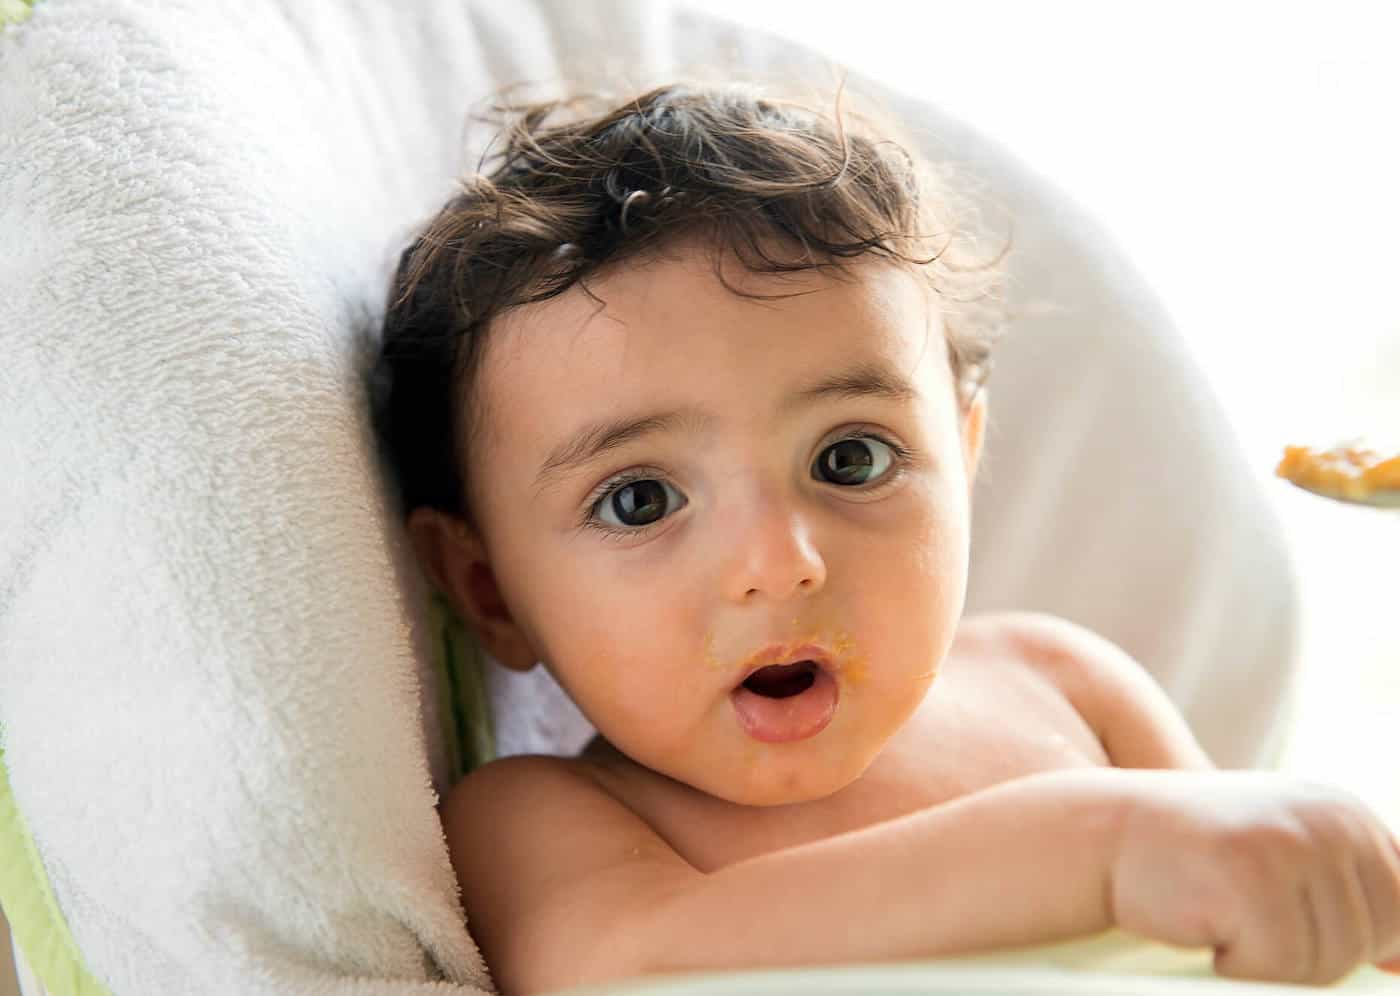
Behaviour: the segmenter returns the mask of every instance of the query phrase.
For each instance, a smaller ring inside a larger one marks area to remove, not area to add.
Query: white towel
[[[0,723],[12,785],[88,967],[116,993],[461,993],[490,983],[463,921],[433,805],[442,762],[428,763],[434,716],[421,584],[375,468],[362,381],[395,252],[475,161],[482,135],[464,135],[464,112],[500,83],[580,72],[653,82],[681,63],[771,65],[790,50],[650,1],[383,4],[379,2],[48,0],[0,41]],[[1031,297],[1053,290],[1069,310],[1030,322],[996,374],[987,499],[976,515],[989,572],[974,577],[973,602],[1056,609],[1106,632],[1153,665],[1219,756],[1251,757],[1275,727],[1291,651],[1287,583],[1277,546],[1203,392],[1156,302],[1090,223],[998,150],[922,105],[896,102],[924,128],[930,147],[984,166],[1014,210],[1023,211],[1021,281]],[[587,728],[559,725],[551,707],[532,728],[499,716],[503,745],[570,747]],[[1144,479],[1155,418],[1169,420],[1178,446]],[[1160,492],[1182,468],[1197,474],[1201,497]],[[1053,425],[1062,448],[1036,448]]]
[[[0,664],[0,721],[14,793],[34,835],[65,916],[93,972],[117,993],[460,992],[490,984],[464,923],[435,810],[414,664],[428,654],[405,600],[420,595],[373,463],[362,375],[394,243],[447,189],[469,90],[435,85],[415,64],[434,55],[480,59],[480,23],[503,12],[439,6],[435,32],[402,31],[391,4],[214,3],[40,2],[29,21],[0,36]]]

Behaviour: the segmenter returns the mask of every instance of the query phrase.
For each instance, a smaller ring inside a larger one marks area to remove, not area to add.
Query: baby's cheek
[[[678,677],[662,674],[656,661],[644,660],[620,661],[616,658],[601,658],[594,661],[591,672],[581,681],[580,697],[590,703],[596,715],[595,723],[611,726],[618,735],[633,741],[648,740],[664,741],[684,720],[679,707],[684,701],[683,683]]]

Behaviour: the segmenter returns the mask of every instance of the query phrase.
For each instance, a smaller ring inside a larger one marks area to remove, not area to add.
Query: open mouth
[[[814,684],[819,666],[813,661],[805,660],[793,663],[772,665],[757,670],[742,683],[742,687],[764,698],[782,699],[801,694]]]
[[[836,678],[826,666],[814,660],[804,659],[788,663],[768,665],[754,670],[729,695],[741,728],[753,739],[770,743],[781,743],[807,739],[821,732],[829,723],[835,711],[840,693]]]

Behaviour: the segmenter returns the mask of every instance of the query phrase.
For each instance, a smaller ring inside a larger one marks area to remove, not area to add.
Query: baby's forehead
[[[926,280],[907,268],[873,259],[831,272],[809,270],[779,275],[754,273],[732,258],[717,273],[712,253],[679,250],[632,266],[619,266],[547,300],[519,306],[499,316],[489,329],[475,383],[475,429],[481,437],[515,442],[557,433],[561,419],[601,410],[634,409],[676,398],[708,399],[741,413],[784,387],[819,371],[877,364],[900,370],[917,383],[926,380],[929,356],[946,370],[942,314]]]

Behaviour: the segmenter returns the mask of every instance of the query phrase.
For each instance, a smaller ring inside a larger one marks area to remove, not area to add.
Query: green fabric
[[[0,0],[0,27],[12,24],[19,24],[27,20],[31,13],[33,4],[37,0]]]
[[[69,996],[111,996],[108,992],[88,971],[68,928],[51,889],[34,843],[21,818],[9,786],[7,773],[3,764],[4,752],[0,748],[0,900],[16,943],[39,982],[51,993]]]
[[[442,594],[434,591],[430,606],[432,630],[436,635],[436,653],[440,692],[440,710],[443,739],[449,758],[451,782],[455,782],[469,771],[495,758],[494,734],[485,684],[485,656],[477,641]]]

